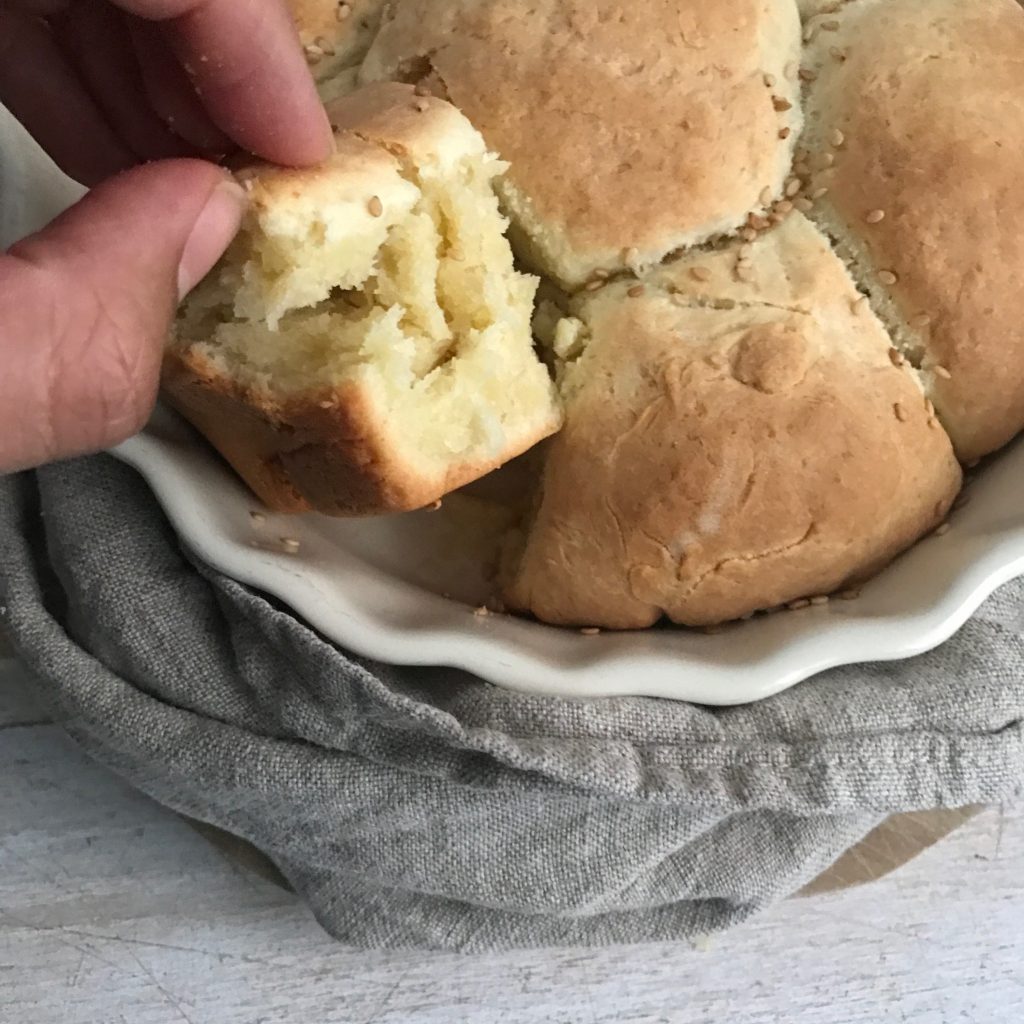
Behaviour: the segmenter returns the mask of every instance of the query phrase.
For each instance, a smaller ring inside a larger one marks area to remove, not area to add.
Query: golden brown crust
[[[819,73],[808,94],[808,142],[834,155],[834,168],[818,172],[812,187],[830,190],[818,204],[816,218],[838,239],[902,343],[928,373],[928,388],[963,461],[971,461],[1003,445],[1024,426],[1024,324],[1014,299],[1020,288],[1019,269],[1024,263],[1024,223],[1019,202],[1021,154],[1024,150],[1024,12],[1011,0],[858,0],[824,19],[839,30],[824,31],[821,19],[806,61]],[[846,57],[840,62],[830,53],[837,46]],[[842,145],[834,146],[834,130],[842,132]]]
[[[753,247],[754,284],[734,280],[737,251],[681,261],[648,281],[641,296],[626,282],[609,286],[577,309],[590,337],[582,358],[566,371],[567,427],[551,441],[538,507],[502,596],[508,605],[555,624],[620,629],[649,627],[664,615],[681,624],[710,625],[806,597],[830,593],[851,580],[871,574],[941,521],[958,489],[960,474],[948,439],[931,414],[910,371],[893,366],[882,326],[850,305],[857,295],[823,238],[797,219]]]
[[[766,187],[776,194],[781,187],[798,122],[798,90],[783,72],[798,60],[799,26],[793,0],[707,0],[681,5],[660,0],[541,0],[507,0],[403,0],[386,18],[360,74],[363,80],[434,78],[511,168],[503,192],[523,255],[570,286],[582,284],[594,270],[623,268],[630,248],[639,251],[633,258],[653,264],[673,249],[740,226]],[[787,140],[779,137],[784,126],[792,130]]]
[[[284,403],[270,395],[241,387],[195,350],[168,352],[164,362],[162,385],[165,398],[209,440],[265,505],[281,513],[317,512],[335,517],[363,516],[408,511],[428,506],[444,495],[475,480],[529,449],[555,428],[553,424],[535,436],[514,439],[516,443],[489,462],[462,462],[431,472],[421,462],[404,456],[405,447],[394,437],[369,391],[352,382],[334,392],[304,393]]]

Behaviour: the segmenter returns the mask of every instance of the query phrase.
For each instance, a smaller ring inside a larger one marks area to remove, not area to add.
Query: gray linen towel
[[[1024,585],[1006,587],[943,649],[909,662],[837,670],[756,706],[717,710],[648,699],[564,700],[512,694],[449,670],[405,670],[360,660],[337,650],[274,602],[188,559],[140,477],[111,459],[99,456],[0,481],[0,610],[15,642],[65,726],[85,750],[173,809],[247,838],[271,857],[333,935],[363,946],[475,950],[671,940],[721,930],[799,889],[891,812],[1012,800],[1024,780]]]

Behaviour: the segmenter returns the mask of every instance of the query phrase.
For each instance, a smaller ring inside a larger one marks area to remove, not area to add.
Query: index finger
[[[270,161],[290,165],[309,165],[327,158],[332,146],[330,127],[299,44],[297,33],[282,0],[114,0],[117,6],[144,19],[158,21],[192,81],[209,116],[222,131],[243,148]]]

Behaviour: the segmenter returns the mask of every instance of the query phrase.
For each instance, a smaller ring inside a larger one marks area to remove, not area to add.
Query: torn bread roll
[[[567,425],[550,443],[534,508],[521,533],[510,540],[501,596],[508,606],[562,626],[632,629],[651,626],[663,617],[690,627],[717,624],[800,599],[825,595],[870,575],[942,521],[961,484],[959,465],[913,370],[891,351],[891,342],[821,233],[798,213],[749,245],[686,257],[639,282],[619,281],[573,301],[572,318],[550,318]]]
[[[499,186],[517,255],[567,288],[578,288],[598,274],[655,265],[670,252],[737,230],[752,212],[764,211],[782,192],[800,122],[799,85],[800,24],[794,0],[703,0],[680,5],[657,0],[507,0],[403,0],[389,8],[359,74],[362,82],[386,79],[421,81],[456,104],[511,167]]]
[[[287,512],[313,510],[332,515],[362,515],[422,507],[499,466],[558,429],[561,417],[551,378],[534,351],[530,324],[536,280],[515,271],[492,184],[503,168],[461,113],[440,100],[415,96],[406,86],[389,85],[367,90],[349,108],[343,100],[331,113],[339,124],[336,154],[318,168],[302,171],[258,166],[242,174],[252,202],[241,233],[221,263],[182,306],[165,360],[163,388],[170,401],[216,446],[268,507]]]
[[[963,461],[970,462],[1004,445],[1024,427],[1024,323],[1015,305],[1024,253],[1024,234],[1018,227],[1021,155],[1024,151],[1024,15],[1015,0],[858,0],[808,24],[811,39],[803,63],[814,79],[808,83],[806,144],[812,175],[807,190],[817,196],[813,217],[832,237],[905,355],[922,370],[928,392]]]

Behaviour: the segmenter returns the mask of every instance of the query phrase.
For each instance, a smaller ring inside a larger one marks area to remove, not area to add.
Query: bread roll
[[[359,515],[419,508],[513,458],[559,428],[561,418],[551,379],[533,349],[530,320],[537,280],[515,272],[492,184],[503,168],[465,118],[446,102],[414,96],[410,87],[385,84],[331,110],[338,127],[336,153],[325,165],[306,171],[257,166],[242,175],[252,200],[242,232],[218,267],[183,305],[165,362],[164,389],[171,402],[211,440],[268,506],[281,511],[314,510],[332,515]]]
[[[869,575],[942,520],[959,488],[960,472],[948,438],[935,419],[912,368],[893,364],[889,339],[819,231],[796,214],[749,246],[685,257],[637,282],[619,281],[573,301],[573,318],[560,320],[551,341],[560,369],[567,425],[551,442],[533,514],[509,549],[502,596],[508,606],[557,625],[628,629],[649,627],[664,616],[691,627],[718,623],[806,597],[822,595]]]
[[[816,77],[808,86],[806,147],[811,150],[812,194],[827,189],[816,202],[814,217],[834,239],[902,350],[922,371],[927,390],[963,461],[971,461],[1002,446],[1024,426],[1024,321],[1016,310],[1024,252],[1024,233],[1017,227],[1024,132],[1024,15],[1015,0],[860,0],[809,23],[810,43],[803,63]]]
[[[732,231],[781,192],[800,124],[798,87],[799,19],[793,0],[700,0],[684,4],[655,0],[404,0],[390,8],[360,72],[360,80],[424,80],[459,107],[512,168],[498,187],[514,226],[511,235],[517,254],[567,288],[577,288],[599,272],[654,265],[670,252]]]

